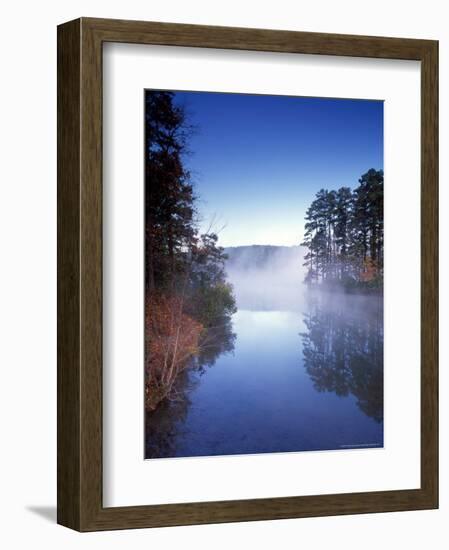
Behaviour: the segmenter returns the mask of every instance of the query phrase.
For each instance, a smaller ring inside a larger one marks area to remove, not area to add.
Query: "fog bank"
[[[226,268],[228,279],[233,286],[238,308],[253,310],[275,310],[290,311],[299,309],[304,300],[304,287],[303,283],[305,272],[303,265],[303,260],[305,249],[299,246],[288,247],[284,246],[255,245],[251,246],[231,247],[224,249],[228,257]]]

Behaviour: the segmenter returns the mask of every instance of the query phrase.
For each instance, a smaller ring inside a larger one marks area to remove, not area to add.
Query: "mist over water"
[[[383,446],[383,304],[381,296],[352,295],[339,292],[311,291],[304,283],[303,247],[252,246],[226,249],[228,279],[233,285],[238,308],[232,319],[233,339],[209,365],[199,371],[185,371],[177,383],[177,399],[164,402],[147,420],[146,458],[198,456],[370,448]]]
[[[228,279],[233,286],[238,308],[246,310],[260,311],[269,310],[292,311],[299,310],[304,302],[305,287],[302,282],[305,275],[305,270],[303,266],[305,252],[303,247],[252,246],[225,248],[228,258],[226,268]]]
[[[383,163],[384,101],[191,91],[145,90],[145,207],[145,457],[159,458],[383,447]],[[245,242],[261,245],[225,247],[228,259],[224,260],[222,243],[234,245]],[[268,245],[276,242],[290,245],[304,242],[306,247]]]

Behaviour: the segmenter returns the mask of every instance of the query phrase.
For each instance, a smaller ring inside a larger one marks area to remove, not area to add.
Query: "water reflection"
[[[380,423],[383,419],[383,306],[381,297],[350,296],[343,299],[326,294],[312,294],[308,300],[304,321],[306,332],[301,333],[304,367],[313,382],[315,389],[320,392],[333,392],[339,396],[355,395],[358,407],[367,415]]]
[[[192,405],[189,396],[200,383],[200,379],[208,367],[212,367],[220,356],[233,352],[235,345],[236,335],[233,331],[232,321],[228,318],[223,318],[219,324],[209,328],[202,339],[199,354],[191,362],[188,368],[180,373],[176,380],[170,396],[160,403],[157,409],[146,413],[145,422],[145,458],[167,457],[176,456],[177,443],[185,432],[184,423],[188,413]]]
[[[240,309],[229,323],[219,323],[204,339],[200,354],[178,378],[171,394],[154,411],[146,414],[146,458],[182,457],[346,449],[383,446],[383,315],[382,298],[373,296],[335,295],[308,291],[299,308],[267,310]]]
[[[193,390],[199,381],[197,377],[193,377],[187,370],[180,373],[177,379],[171,396],[160,403],[157,409],[146,413],[145,424],[145,458],[162,457],[174,456],[176,453],[176,443],[180,434],[182,424],[185,419],[191,403],[188,397],[189,390]]]
[[[213,366],[221,355],[225,353],[230,353],[234,351],[235,341],[237,336],[233,331],[232,321],[229,319],[225,319],[216,326],[208,328],[207,333],[202,340],[199,353],[195,361],[195,367],[201,374],[205,372],[205,368]]]

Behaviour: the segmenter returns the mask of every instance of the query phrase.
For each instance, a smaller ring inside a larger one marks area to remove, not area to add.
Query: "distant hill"
[[[297,262],[299,270],[304,254],[304,248],[299,246],[285,246],[263,245],[251,245],[247,246],[226,247],[224,252],[228,255],[227,266],[228,270],[240,269],[238,270],[258,269],[265,270],[292,264]]]

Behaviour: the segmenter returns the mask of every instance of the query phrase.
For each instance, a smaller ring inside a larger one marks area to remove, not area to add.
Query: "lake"
[[[180,375],[173,399],[164,401],[155,412],[146,414],[146,458],[203,456],[383,447],[383,299],[379,296],[367,296],[311,291],[301,284],[295,286],[294,291],[254,294],[237,291],[238,310],[226,332],[228,340],[218,353],[199,369],[188,369]]]

